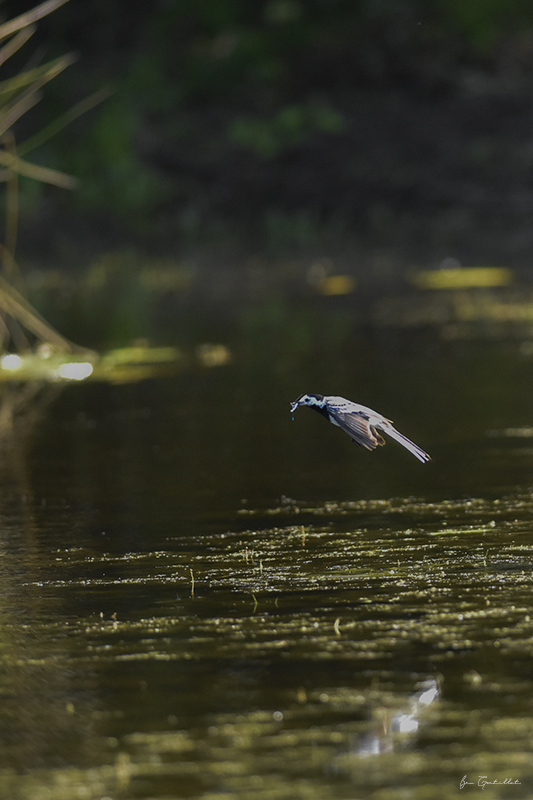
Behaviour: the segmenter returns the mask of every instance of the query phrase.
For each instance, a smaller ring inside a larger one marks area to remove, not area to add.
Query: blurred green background
[[[464,324],[520,326],[519,336],[530,341],[533,310],[530,282],[533,245],[533,6],[524,0],[308,0],[163,0],[156,2],[72,0],[41,20],[32,39],[2,66],[4,78],[71,52],[77,61],[44,88],[43,98],[15,126],[16,141],[23,142],[95,92],[109,90],[109,96],[30,154],[34,163],[73,175],[80,182],[73,192],[21,177],[17,255],[33,304],[64,334],[92,346],[123,345],[143,336],[151,342],[221,340],[230,315],[242,325],[279,331],[281,323],[292,326],[303,351],[317,304],[335,319],[335,337],[353,323],[445,326],[445,338],[464,337]],[[33,0],[1,4],[5,20],[33,8]],[[459,276],[452,271],[466,267],[505,268],[508,272]],[[444,284],[425,273],[446,268]]]
[[[43,59],[74,50],[79,61],[47,87],[44,101],[24,119],[24,136],[94,91],[110,84],[115,92],[107,102],[67,128],[34,157],[41,163],[79,176],[81,188],[73,194],[29,182],[24,182],[21,254],[54,262],[82,261],[125,243],[161,253],[224,253],[234,264],[258,253],[277,259],[291,253],[353,258],[366,246],[393,249],[425,263],[452,256],[464,263],[503,263],[528,268],[533,239],[530,222],[533,208],[531,125],[533,58],[533,6],[524,0],[261,0],[168,0],[158,2],[73,0],[39,23],[39,31],[18,59]],[[34,6],[34,2],[3,2],[3,16],[9,18]],[[395,267],[405,260],[396,254]]]

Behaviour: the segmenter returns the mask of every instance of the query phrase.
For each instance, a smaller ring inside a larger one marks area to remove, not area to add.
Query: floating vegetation
[[[45,381],[49,382],[95,380],[115,383],[130,382],[173,374],[192,362],[184,351],[177,347],[151,347],[147,345],[131,347],[118,348],[100,354],[89,350],[72,353],[55,351],[47,346],[41,346],[37,351],[18,354],[14,353],[7,353],[0,357],[0,382],[12,382]],[[230,351],[224,344],[202,344],[196,348],[196,363],[208,368],[226,365],[230,360]]]
[[[231,356],[229,348],[222,344],[204,343],[196,347],[196,355],[200,364],[209,368],[227,365],[231,359]]]
[[[178,797],[186,785],[188,797],[315,799],[381,796],[385,790],[409,786],[409,797],[461,797],[459,779],[514,780],[513,793],[522,800],[531,774],[529,744],[533,739],[530,661],[533,654],[533,616],[529,608],[533,582],[533,531],[526,538],[523,523],[531,518],[532,498],[526,494],[494,501],[480,499],[427,503],[413,499],[321,504],[283,502],[268,516],[261,510],[238,518],[249,526],[169,536],[166,549],[102,552],[86,543],[57,549],[48,567],[21,589],[38,591],[39,602],[48,597],[65,613],[31,623],[32,647],[19,652],[15,667],[20,674],[54,675],[67,658],[69,675],[95,675],[121,702],[90,710],[93,741],[99,742],[98,765],[91,768],[40,769],[21,776],[0,769],[0,788],[5,795],[37,798],[87,796],[137,796],[149,785],[153,796]],[[71,726],[84,716],[72,701],[61,713]],[[499,798],[498,784],[486,784],[484,797]],[[3,658],[4,670],[10,670],[10,651]],[[281,523],[280,509],[293,517]],[[303,530],[299,515],[309,515]]]
[[[355,290],[356,282],[352,275],[329,275],[323,278],[316,286],[318,292],[326,296],[333,296],[350,294]]]
[[[12,382],[45,381],[50,382],[94,380],[114,382],[130,382],[174,373],[185,363],[185,357],[179,349],[174,347],[152,348],[148,346],[121,348],[110,351],[101,355],[87,350],[82,358],[82,352],[72,353],[58,352],[43,345],[35,352],[17,354],[8,352],[0,358],[0,382]]]
[[[459,265],[432,270],[422,270],[412,274],[411,281],[416,288],[424,289],[443,290],[510,286],[514,281],[514,274],[511,269],[500,267],[463,267]]]
[[[216,645],[211,637],[216,634],[218,655],[258,654],[280,649],[290,655],[296,644],[301,657],[387,659],[400,642],[430,641],[437,654],[466,646],[466,640],[498,639],[500,647],[533,648],[533,627],[528,598],[533,588],[533,532],[530,524],[532,499],[524,497],[499,502],[473,501],[433,504],[412,501],[404,504],[368,503],[317,507],[315,524],[307,524],[303,540],[301,525],[268,526],[202,536],[202,542],[180,536],[178,550],[95,554],[81,547],[56,553],[53,578],[38,583],[43,588],[87,590],[109,598],[116,592],[138,592],[140,587],[166,587],[177,592],[180,614],[117,621],[121,632],[134,634],[133,650],[127,643],[109,654],[114,658],[160,658],[165,637],[187,635],[188,646],[167,652],[166,658],[199,658]],[[116,620],[80,620],[80,633],[98,638],[117,631]],[[387,519],[394,507],[395,519]]]
[[[0,382],[55,381],[81,381],[89,379],[114,383],[126,383],[173,374],[178,370],[191,363],[191,359],[179,347],[151,347],[146,344],[133,347],[119,347],[101,354],[88,350],[71,353],[67,352],[59,352],[45,345],[40,347],[34,352],[20,353],[6,353],[0,357]],[[230,350],[224,344],[201,344],[196,349],[196,363],[206,367],[217,367],[226,365],[231,359]]]
[[[379,325],[410,328],[433,326],[440,330],[442,338],[450,340],[483,338],[498,339],[504,337],[525,338],[522,348],[523,355],[531,355],[532,349],[530,340],[533,335],[533,296],[529,289],[508,287],[496,288],[470,287],[460,288],[442,287],[442,291],[429,293],[421,291],[385,297],[377,302],[371,310],[372,323]]]

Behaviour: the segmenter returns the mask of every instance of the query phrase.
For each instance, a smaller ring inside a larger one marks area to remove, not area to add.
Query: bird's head
[[[291,413],[294,413],[298,406],[309,406],[319,408],[324,408],[325,403],[324,396],[320,394],[301,394],[296,400],[291,403]]]

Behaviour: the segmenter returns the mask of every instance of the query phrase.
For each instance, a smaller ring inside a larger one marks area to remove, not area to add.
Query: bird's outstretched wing
[[[330,407],[329,412],[333,422],[350,436],[354,443],[369,450],[373,450],[377,447],[386,443],[383,438],[370,423],[367,415],[363,411],[353,412],[347,412],[340,409]]]
[[[348,403],[343,397],[328,398],[328,409],[332,422],[337,425],[349,435],[355,443],[364,447],[369,450],[374,450],[377,446],[385,444],[385,439],[376,431],[378,429],[390,436],[404,447],[423,463],[430,461],[430,456],[417,445],[398,431],[393,425],[391,420],[386,418],[369,408],[358,404]]]

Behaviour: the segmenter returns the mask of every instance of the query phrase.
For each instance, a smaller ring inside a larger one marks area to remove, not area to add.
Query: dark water
[[[71,384],[32,425],[20,422],[2,449],[0,643],[0,797],[38,800],[86,798],[288,798],[402,800],[406,798],[529,798],[533,792],[533,499],[533,365],[529,350],[516,340],[442,342],[437,335],[374,331],[341,337],[331,324],[320,331],[238,338],[231,363],[218,369],[186,369],[174,377],[129,385]],[[434,457],[424,466],[393,442],[370,455],[307,409],[298,410],[292,423],[288,403],[305,390],[341,394],[378,409]]]

